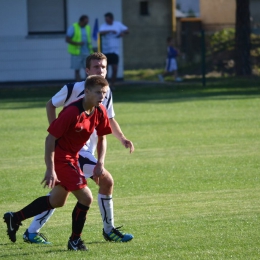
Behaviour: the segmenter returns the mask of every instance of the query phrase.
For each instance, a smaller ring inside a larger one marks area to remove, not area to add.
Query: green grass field
[[[67,242],[71,229],[71,213],[76,201],[72,194],[64,207],[57,210],[42,231],[53,244],[49,245],[27,244],[23,242],[22,235],[31,220],[24,221],[17,234],[17,242],[13,243],[7,238],[5,222],[0,225],[0,259],[148,259],[196,259],[200,260],[219,259],[260,259],[259,235],[260,225],[260,180],[259,173],[260,141],[260,79],[219,79],[208,80],[207,87],[203,88],[200,83],[186,81],[179,84],[123,85],[118,87],[114,94],[114,106],[117,119],[126,136],[134,142],[136,151],[130,155],[113,136],[108,136],[108,150],[106,158],[106,167],[113,175],[115,182],[114,196],[115,222],[117,226],[124,225],[124,231],[134,233],[134,240],[128,243],[106,243],[102,236],[102,224],[97,204],[97,186],[90,180],[89,185],[93,193],[94,199],[83,233],[83,239],[89,248],[89,252],[67,252]],[[44,142],[48,125],[45,113],[45,103],[60,88],[54,87],[43,87],[33,88],[19,87],[21,88],[0,89],[0,153],[1,171],[0,210],[1,216],[7,211],[17,211],[37,197],[47,194],[48,190],[39,185],[45,172],[44,158]]]

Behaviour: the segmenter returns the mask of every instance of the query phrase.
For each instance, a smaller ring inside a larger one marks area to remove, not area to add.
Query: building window
[[[56,1],[50,0],[27,0],[28,22],[28,35],[39,34],[61,34],[65,33],[67,25],[66,24],[66,0],[54,0]]]
[[[148,8],[148,1],[141,1],[140,4],[140,15],[149,15]]]

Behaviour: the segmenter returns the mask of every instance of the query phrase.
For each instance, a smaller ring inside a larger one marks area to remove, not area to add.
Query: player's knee
[[[108,186],[113,187],[114,185],[114,181],[111,175],[109,175],[108,182]]]
[[[52,201],[51,204],[53,208],[57,208],[62,207],[66,204],[66,201],[60,200],[54,200],[56,201]]]
[[[82,195],[78,197],[78,201],[84,205],[86,206],[90,206],[92,204],[93,200],[93,196],[91,191],[87,186],[84,190],[83,194]]]
[[[68,197],[64,196],[57,196],[59,195],[54,196],[52,193],[49,197],[49,202],[52,207],[55,208],[63,207],[66,203],[66,198]]]
[[[106,171],[104,176],[101,178],[100,179],[99,184],[100,182],[100,186],[110,187],[110,188],[114,186],[114,181],[112,175],[107,171]]]
[[[93,201],[93,197],[92,194],[89,194],[77,200],[80,202],[80,203],[86,206],[90,207],[90,205],[91,205]]]
[[[85,201],[86,200],[87,201],[89,205],[93,202],[93,197],[92,193],[91,193],[87,194]]]

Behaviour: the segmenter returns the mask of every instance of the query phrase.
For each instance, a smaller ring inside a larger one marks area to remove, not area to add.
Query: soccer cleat
[[[12,212],[8,212],[6,213],[5,213],[3,217],[4,221],[5,223],[6,221],[7,229],[7,233],[9,237],[9,238],[12,242],[16,242],[16,233],[18,230],[20,225],[23,225],[20,223],[15,223],[13,219],[13,214]]]
[[[110,233],[106,234],[103,228],[103,236],[106,241],[123,242],[127,242],[133,239],[134,236],[131,234],[124,233],[119,230],[122,226],[121,227],[113,228]]]
[[[39,233],[30,233],[29,234],[28,229],[27,229],[23,235],[23,238],[24,242],[30,243],[43,244],[51,244],[43,234]]]
[[[162,74],[158,74],[158,77],[160,82],[164,82],[164,78],[163,78]]]
[[[80,238],[76,240],[73,240],[69,239],[68,244],[68,250],[79,251],[86,251],[88,250],[85,244],[84,245],[84,241],[80,240],[82,239]]]

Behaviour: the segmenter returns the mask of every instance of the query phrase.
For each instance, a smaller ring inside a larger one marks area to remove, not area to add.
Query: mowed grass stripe
[[[106,259],[111,257],[115,259],[202,259],[260,259],[259,238],[259,200],[260,190],[259,167],[259,133],[260,82],[256,80],[250,81],[231,79],[224,79],[210,83],[205,89],[197,84],[181,84],[173,86],[138,86],[118,87],[114,94],[116,117],[126,136],[134,142],[136,150],[131,156],[113,136],[108,136],[108,150],[106,160],[106,168],[112,173],[115,183],[114,193],[115,219],[116,226],[124,225],[123,229],[134,234],[134,240],[126,244],[106,243],[102,237],[102,223],[97,203],[98,188],[92,181],[88,181],[94,197],[94,201],[89,212],[83,236],[89,248],[89,252],[68,252],[66,246],[71,230],[71,212],[77,202],[71,194],[64,208],[58,209],[42,231],[52,242],[51,246],[34,245],[23,243],[22,235],[32,219],[25,220],[17,235],[17,241],[14,245],[8,240],[4,223],[0,224],[0,259]],[[40,183],[45,172],[44,159],[44,140],[46,136],[47,122],[44,106],[54,90],[41,88],[41,93],[36,90],[17,90],[15,98],[5,99],[14,95],[14,90],[9,94],[6,90],[0,104],[1,115],[0,128],[0,150],[1,180],[0,213],[10,210],[18,210],[36,198],[47,194],[48,190],[41,187]]]

